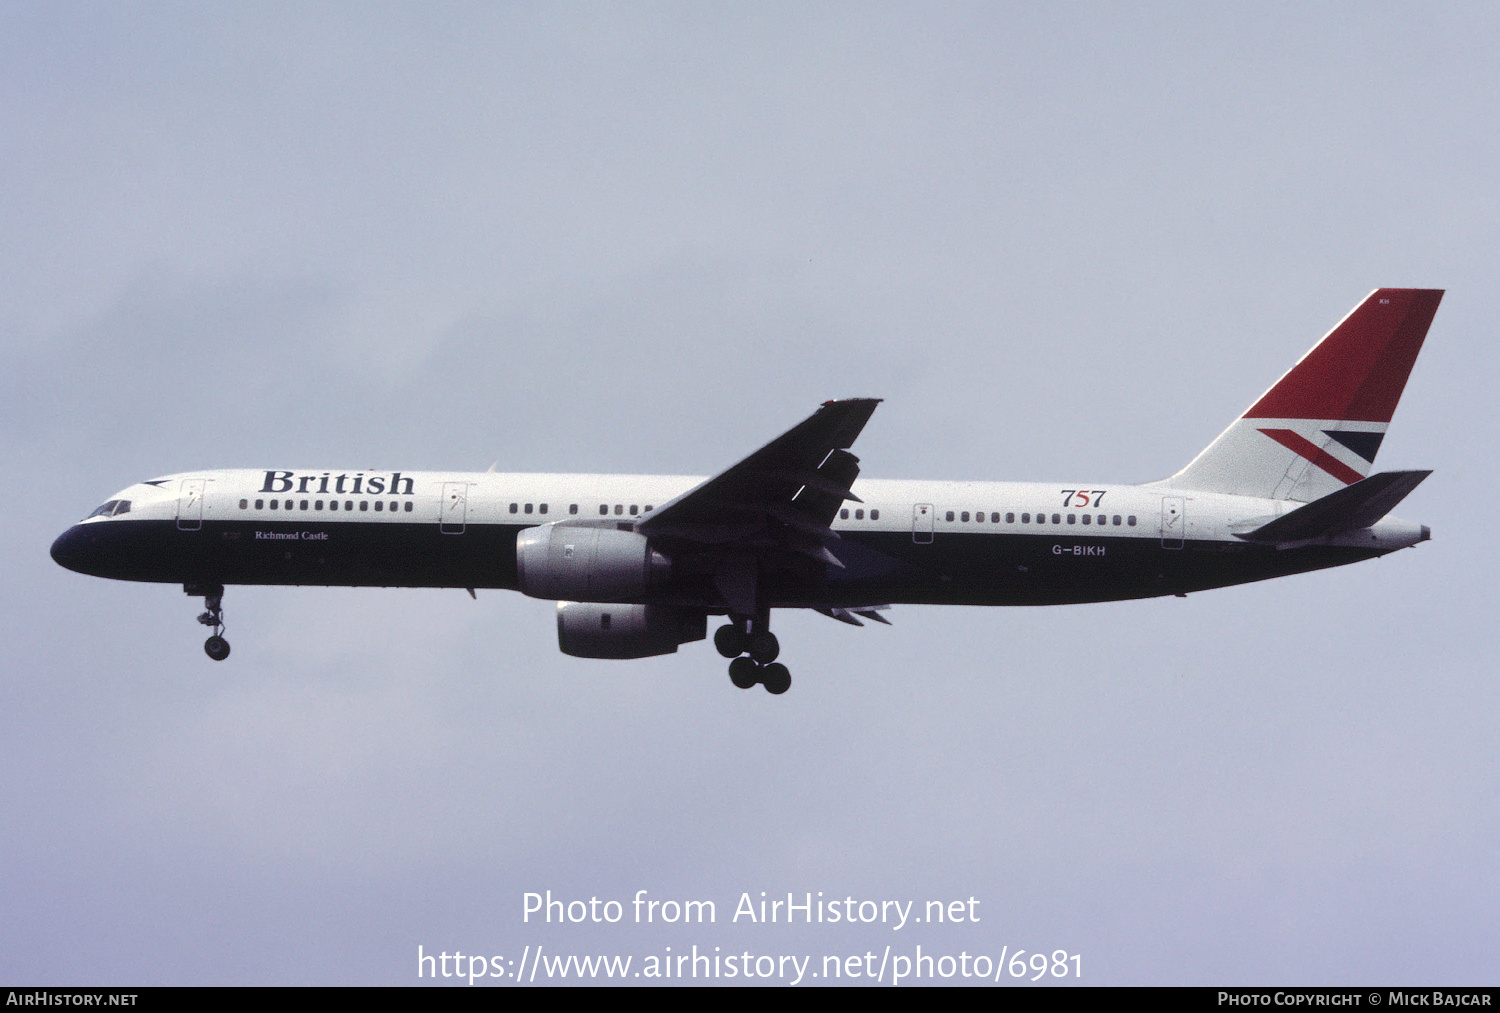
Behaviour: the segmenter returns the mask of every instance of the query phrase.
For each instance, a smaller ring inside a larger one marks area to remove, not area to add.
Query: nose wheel
[[[230,645],[222,635],[225,628],[222,607],[223,585],[204,585],[184,584],[184,592],[191,596],[200,596],[204,597],[205,611],[197,617],[199,623],[212,628],[213,632],[204,643],[204,651],[212,660],[219,661],[225,660],[230,655]]]
[[[787,692],[791,684],[791,676],[786,666],[775,661],[779,654],[779,644],[776,637],[767,628],[748,632],[743,623],[732,621],[716,630],[714,641],[716,649],[724,656],[730,658],[729,671],[731,682],[740,689],[748,689],[759,683],[771,694],[778,695]]]

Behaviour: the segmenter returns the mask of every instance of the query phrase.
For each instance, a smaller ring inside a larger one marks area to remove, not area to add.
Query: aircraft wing
[[[740,546],[756,550],[757,555],[786,549],[835,566],[842,566],[824,545],[839,538],[830,526],[844,500],[858,500],[849,489],[858,473],[858,459],[848,452],[880,400],[865,398],[827,401],[813,415],[731,467],[662,506],[636,524],[635,530],[650,537],[707,545]]]

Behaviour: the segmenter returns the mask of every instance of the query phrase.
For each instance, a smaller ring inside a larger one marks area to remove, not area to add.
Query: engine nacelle
[[[651,548],[645,536],[612,528],[578,526],[554,523],[524,530],[518,535],[516,548],[520,591],[530,596],[546,599],[586,602],[640,602],[646,597],[647,589],[665,582],[670,572],[669,559]]]
[[[678,645],[706,638],[707,618],[705,613],[664,605],[626,605],[559,601],[557,615],[559,648],[565,654],[580,658],[622,660],[648,657],[677,652]]]

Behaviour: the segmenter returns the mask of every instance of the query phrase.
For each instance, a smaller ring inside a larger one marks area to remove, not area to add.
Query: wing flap
[[[890,609],[890,605],[873,605],[869,606],[843,607],[816,607],[815,611],[844,623],[862,628],[864,623],[860,621],[860,617],[887,625],[892,625],[889,620],[880,615],[881,611]]]

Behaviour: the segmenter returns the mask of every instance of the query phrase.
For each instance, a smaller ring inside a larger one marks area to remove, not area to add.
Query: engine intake
[[[670,573],[670,560],[650,547],[646,537],[631,531],[555,523],[523,530],[517,537],[517,559],[520,591],[532,597],[580,602],[640,602],[646,597],[647,589],[665,583]]]
[[[581,658],[619,660],[649,657],[676,652],[679,645],[706,638],[707,617],[705,613],[664,605],[628,605],[559,601],[557,615],[559,648],[565,654]]]

